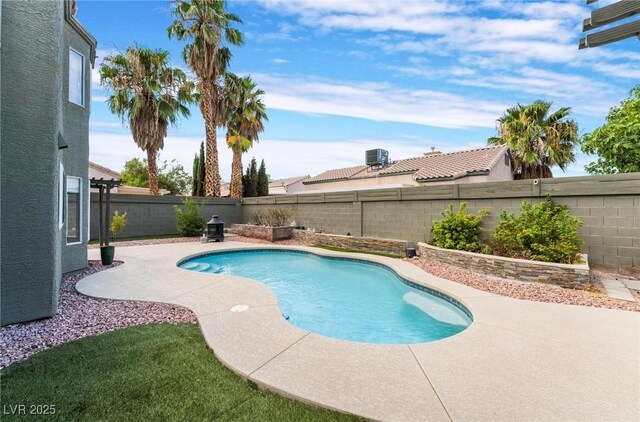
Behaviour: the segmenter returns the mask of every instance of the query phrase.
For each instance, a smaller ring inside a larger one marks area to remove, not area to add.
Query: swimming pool
[[[295,325],[305,330],[330,337],[353,341],[382,344],[409,344],[433,341],[457,334],[469,326],[472,321],[471,314],[462,304],[444,294],[415,284],[401,277],[387,266],[368,261],[348,258],[327,257],[302,251],[267,249],[254,249],[211,253],[180,261],[177,266],[184,269],[219,274],[230,274],[254,279],[270,287],[278,297],[281,314]]]

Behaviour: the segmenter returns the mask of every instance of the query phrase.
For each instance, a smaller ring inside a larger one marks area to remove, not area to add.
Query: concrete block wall
[[[463,185],[445,185],[348,192],[291,195],[257,198],[244,198],[243,203],[243,222],[250,222],[251,216],[256,210],[268,207],[287,207],[292,211],[292,218],[299,225],[335,234],[400,239],[416,242],[428,240],[432,222],[442,218],[441,213],[451,204],[456,210],[461,202],[466,202],[471,213],[487,208],[490,212],[485,221],[486,232],[490,232],[498,222],[501,211],[519,213],[523,200],[538,203],[549,193],[557,203],[567,205],[573,214],[584,221],[579,233],[585,243],[581,252],[588,254],[591,265],[611,268],[627,274],[640,274],[640,172],[631,174],[483,183]]]
[[[175,206],[182,207],[184,197],[178,196],[160,196],[112,194],[110,209],[112,214],[116,209],[120,213],[127,212],[127,225],[120,237],[168,235],[177,233],[177,221]],[[213,214],[217,214],[225,223],[225,227],[229,227],[233,224],[242,222],[241,200],[225,198],[194,198],[197,202],[202,203],[201,214],[205,219],[205,223],[210,220]],[[98,193],[91,193],[90,230],[91,239],[99,239]]]

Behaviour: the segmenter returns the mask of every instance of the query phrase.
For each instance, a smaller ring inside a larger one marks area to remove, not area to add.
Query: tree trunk
[[[232,146],[233,156],[231,177],[230,188],[230,198],[241,198],[243,193],[242,178],[242,149],[241,144],[237,143]]]
[[[202,93],[201,110],[205,123],[206,138],[205,177],[205,196],[220,197],[220,179],[218,159],[216,124],[216,120],[215,111],[213,105],[213,96],[211,90],[215,88],[203,81],[202,86]]]
[[[148,171],[149,181],[149,187],[151,195],[159,195],[158,179],[157,170],[157,162],[156,164],[157,156],[157,151],[151,148],[147,150]]]

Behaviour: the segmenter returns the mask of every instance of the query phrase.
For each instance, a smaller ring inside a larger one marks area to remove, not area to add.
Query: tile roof
[[[466,176],[470,173],[479,172],[489,172],[508,150],[508,146],[503,145],[442,154],[429,155],[424,157],[423,167],[413,175],[414,180],[419,181],[423,181],[432,179],[451,178],[455,179]]]
[[[279,179],[273,180],[269,182],[269,186],[270,188],[281,187],[285,187],[310,177],[309,175],[304,175],[306,176],[300,176],[282,179]]]
[[[338,180],[343,180],[348,179],[360,172],[368,168],[368,166],[364,165],[357,166],[337,169],[335,169],[326,171],[318,175],[305,180],[304,184],[316,182],[322,182]]]
[[[377,170],[365,165],[329,170],[305,180],[303,184],[319,182],[324,182],[380,176],[413,173],[412,178],[417,181],[425,181],[435,179],[452,178],[456,179],[467,176],[470,172],[489,172],[508,149],[507,145],[501,145],[447,153],[430,153],[424,156],[392,161],[389,165],[381,169]]]

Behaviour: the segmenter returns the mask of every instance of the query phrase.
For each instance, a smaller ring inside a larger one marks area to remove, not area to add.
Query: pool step
[[[197,267],[193,268],[193,270],[201,272],[205,272],[211,268],[211,265],[206,263],[199,263]]]

